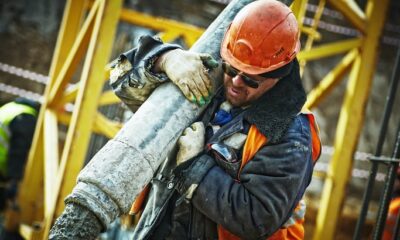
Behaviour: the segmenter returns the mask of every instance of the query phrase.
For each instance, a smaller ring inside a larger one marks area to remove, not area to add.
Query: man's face
[[[244,82],[243,77],[239,74],[233,77],[229,76],[228,74],[224,74],[224,83],[225,95],[227,99],[233,106],[237,107],[241,107],[249,105],[259,98],[266,92],[270,89],[278,82],[278,78],[265,78],[258,75],[252,75],[243,73],[248,77],[258,82],[258,88],[251,88]]]

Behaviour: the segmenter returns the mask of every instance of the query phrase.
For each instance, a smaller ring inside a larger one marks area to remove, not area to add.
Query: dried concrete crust
[[[103,226],[107,226],[120,215],[128,212],[133,201],[143,188],[150,180],[158,167],[172,149],[184,128],[192,123],[202,110],[185,99],[177,87],[170,83],[159,86],[125,125],[114,139],[110,140],[92,159],[88,165],[82,170],[78,177],[78,183],[71,195],[67,197],[66,202],[71,204],[76,203],[86,207],[98,217]],[[197,52],[209,53],[219,61],[220,43],[225,31],[236,13],[245,5],[253,1],[247,0],[233,0],[225,9],[190,50]],[[215,88],[220,85],[222,75],[220,69],[211,73],[213,78]],[[76,214],[67,208],[64,214]]]
[[[50,240],[72,240],[70,239],[79,240],[88,240],[95,239],[98,235],[102,228],[102,226],[100,222],[92,212],[87,210],[80,206],[75,204],[68,204],[65,209],[63,215],[56,220],[55,224],[50,232],[49,237]],[[86,224],[90,222],[92,224]]]

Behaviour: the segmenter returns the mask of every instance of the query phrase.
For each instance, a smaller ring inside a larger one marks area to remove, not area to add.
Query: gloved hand
[[[178,140],[179,148],[177,155],[177,166],[184,162],[198,155],[202,151],[204,147],[205,135],[205,128],[202,122],[195,122],[189,127],[185,129],[181,136]]]
[[[207,72],[209,68],[214,68],[218,66],[218,62],[212,58],[210,54],[201,54],[179,49],[174,49],[162,55],[159,59],[157,64],[160,70],[166,73],[169,78],[174,84],[178,86],[187,99],[192,102],[196,102],[201,106],[205,104],[210,99],[209,95],[212,90],[211,80]]]

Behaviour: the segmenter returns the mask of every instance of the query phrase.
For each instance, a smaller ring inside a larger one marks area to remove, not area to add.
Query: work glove
[[[201,106],[210,100],[210,94],[212,90],[212,86],[210,78],[207,70],[218,67],[218,62],[211,57],[211,55],[191,52],[180,49],[174,49],[164,54],[160,59],[158,64],[161,71],[165,72],[171,81],[176,85],[177,85],[188,100]]]
[[[177,155],[177,166],[188,160],[198,155],[202,151],[204,147],[205,137],[205,128],[203,122],[195,122],[189,127],[184,130],[182,134],[178,140],[178,145],[179,149]]]
[[[65,208],[63,213],[61,215],[56,221],[50,231],[49,238],[51,240],[67,240],[71,239],[80,240],[87,240],[96,239],[101,232],[103,227],[101,223],[94,213],[93,213],[84,207],[74,203],[68,203]]]

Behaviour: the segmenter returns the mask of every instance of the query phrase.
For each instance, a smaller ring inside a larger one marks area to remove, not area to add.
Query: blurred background
[[[45,122],[45,114],[38,121],[41,127],[32,147],[23,184],[28,190],[21,193],[20,200],[23,213],[17,225],[31,239],[45,231],[45,226],[63,209],[62,199],[70,190],[81,167],[113,136],[132,113],[113,96],[108,85],[106,64],[98,65],[93,59],[102,57],[104,63],[109,63],[121,53],[134,47],[142,34],[158,35],[166,41],[174,41],[188,49],[230,1],[222,0],[128,0],[122,2],[123,8],[116,11],[116,19],[89,27],[85,36],[83,28],[89,23],[90,12],[98,3],[111,1],[84,1],[18,0],[10,1],[0,0],[0,106],[20,96],[47,104],[41,110],[54,113],[55,119]],[[391,88],[391,81],[396,78],[396,58],[400,43],[400,2],[395,0],[377,1],[373,0],[341,1],[296,0],[292,7],[302,27],[302,52],[298,57],[303,66],[302,75],[304,85],[308,93],[308,105],[317,116],[324,147],[322,157],[316,165],[313,180],[307,192],[306,239],[352,239],[360,214],[372,164],[369,160],[378,150],[380,137],[384,139],[379,156],[393,158],[400,116],[400,100],[394,96],[386,131],[382,131],[383,116]],[[376,180],[371,192],[371,199],[362,230],[362,239],[371,237],[377,221],[379,207],[391,165],[389,160],[377,166],[377,173],[371,177]],[[125,239],[134,225],[134,218],[125,216],[113,230],[105,234],[101,239]],[[43,168],[49,156],[57,159],[57,163],[68,162],[62,172],[58,171],[58,163],[51,171]],[[48,186],[46,171],[52,172],[53,180],[61,177],[65,183],[60,187]],[[106,56],[90,56],[88,49],[93,45],[110,53]],[[87,132],[77,139],[73,132],[83,128]],[[94,67],[99,73],[91,77],[89,69]],[[99,38],[90,37],[97,29],[100,33]],[[74,41],[84,35],[80,45]],[[52,216],[45,215],[46,211],[54,211]],[[45,189],[54,189],[53,193],[46,193]],[[52,200],[46,199],[50,195],[55,196]],[[75,57],[68,54],[75,51]]]

